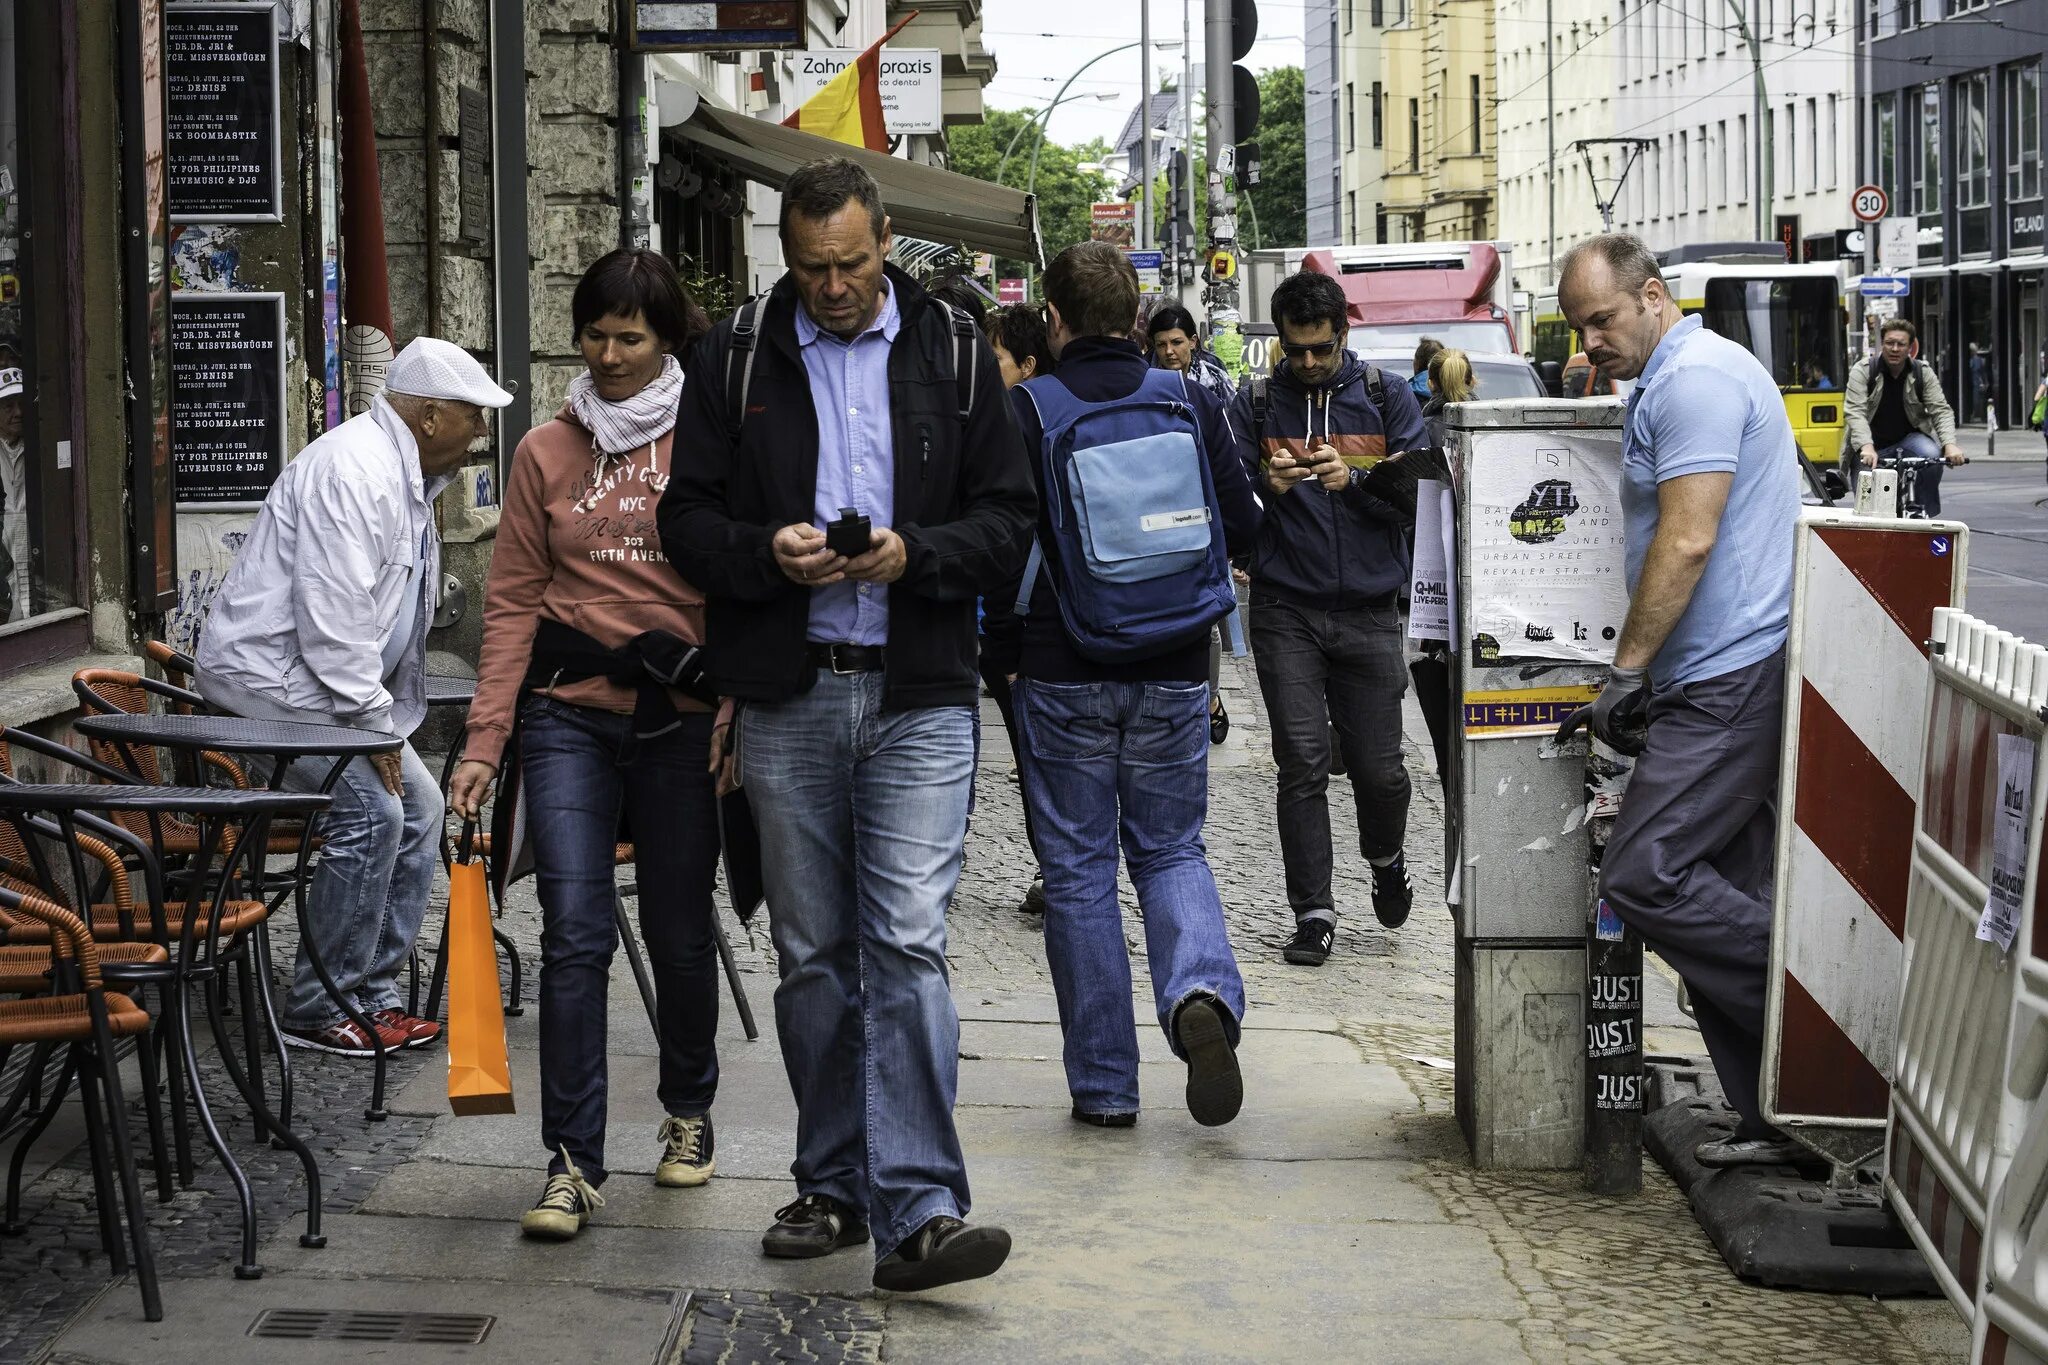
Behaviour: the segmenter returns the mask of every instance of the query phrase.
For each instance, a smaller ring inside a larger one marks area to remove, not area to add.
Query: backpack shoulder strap
[[[955,345],[954,372],[959,401],[958,418],[964,428],[970,417],[978,387],[979,330],[971,317],[963,309],[947,304]]]
[[[1366,381],[1370,398],[1381,419],[1383,427],[1385,422],[1386,391],[1384,377],[1379,367],[1368,363],[1366,367]]]
[[[724,368],[727,396],[727,423],[729,438],[736,446],[742,432],[759,337],[759,319],[765,296],[756,295],[745,302],[734,315],[730,344],[725,359]],[[736,351],[738,355],[737,376],[735,372]]]
[[[1263,439],[1264,429],[1271,410],[1270,374],[1258,373],[1249,377],[1247,381],[1249,392],[1249,408],[1252,425],[1251,437],[1255,443]]]

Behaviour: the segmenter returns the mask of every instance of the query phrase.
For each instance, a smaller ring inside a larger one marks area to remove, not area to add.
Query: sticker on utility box
[[[1576,710],[1594,701],[1601,692],[1600,683],[1584,685],[1509,691],[1466,692],[1463,698],[1463,726],[1466,739],[1550,735]]]

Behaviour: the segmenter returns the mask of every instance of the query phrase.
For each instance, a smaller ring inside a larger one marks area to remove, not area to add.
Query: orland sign
[[[886,131],[892,135],[939,133],[942,129],[942,74],[939,50],[885,47],[881,54],[879,79]],[[860,56],[860,50],[814,49],[792,55],[794,96],[790,107],[802,104]]]

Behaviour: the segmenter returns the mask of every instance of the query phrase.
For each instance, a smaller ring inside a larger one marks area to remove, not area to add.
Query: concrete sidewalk
[[[658,1121],[652,1036],[622,964],[613,996],[608,1201],[582,1238],[560,1247],[522,1242],[515,1220],[540,1192],[534,1010],[509,1022],[520,1115],[467,1119],[448,1116],[438,1055],[408,1075],[391,1124],[413,1145],[396,1168],[329,1205],[327,1250],[301,1250],[297,1216],[274,1227],[260,1282],[235,1283],[225,1265],[179,1269],[166,1284],[167,1321],[146,1326],[131,1284],[114,1284],[56,1340],[53,1360],[224,1365],[357,1361],[374,1348],[346,1340],[281,1343],[248,1335],[264,1309],[420,1310],[494,1317],[482,1346],[402,1345],[408,1362],[935,1361],[1755,1361],[1931,1362],[1962,1359],[1967,1338],[1947,1306],[1782,1293],[1736,1283],[1655,1167],[1639,1200],[1592,1199],[1574,1173],[1474,1172],[1451,1114],[1450,926],[1440,907],[1441,806],[1417,723],[1409,739],[1418,795],[1409,845],[1419,884],[1416,916],[1396,933],[1372,922],[1361,864],[1339,874],[1346,916],[1334,958],[1319,971],[1279,963],[1286,927],[1263,728],[1249,663],[1229,662],[1224,689],[1236,724],[1214,770],[1210,843],[1252,1001],[1242,1052],[1248,1099],[1235,1124],[1202,1130],[1183,1112],[1183,1070],[1164,1046],[1146,998],[1133,1001],[1144,1049],[1143,1116],[1135,1130],[1110,1132],[1071,1123],[1039,926],[1013,908],[1029,874],[1000,726],[989,709],[975,829],[951,928],[955,992],[963,1019],[959,1123],[975,1193],[974,1217],[1010,1228],[1017,1250],[998,1277],[921,1296],[875,1295],[867,1248],[805,1263],[763,1259],[758,1236],[789,1197],[794,1115],[773,1034],[769,961],[759,923],[739,945],[763,1038],[745,1042],[729,1007],[722,1022],[717,1177],[702,1191],[659,1191],[650,1180]],[[1697,1049],[1665,992],[1653,997],[1653,1049]],[[530,948],[537,919],[527,892],[506,921]],[[1127,928],[1144,996],[1142,929],[1131,905]],[[1346,792],[1333,813],[1340,832],[1352,821]]]

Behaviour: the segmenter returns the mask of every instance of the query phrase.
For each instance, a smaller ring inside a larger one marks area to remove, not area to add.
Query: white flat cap
[[[410,343],[389,363],[385,385],[391,393],[472,403],[480,407],[496,409],[508,406],[514,397],[496,384],[480,363],[459,346],[441,339],[421,336]]]

